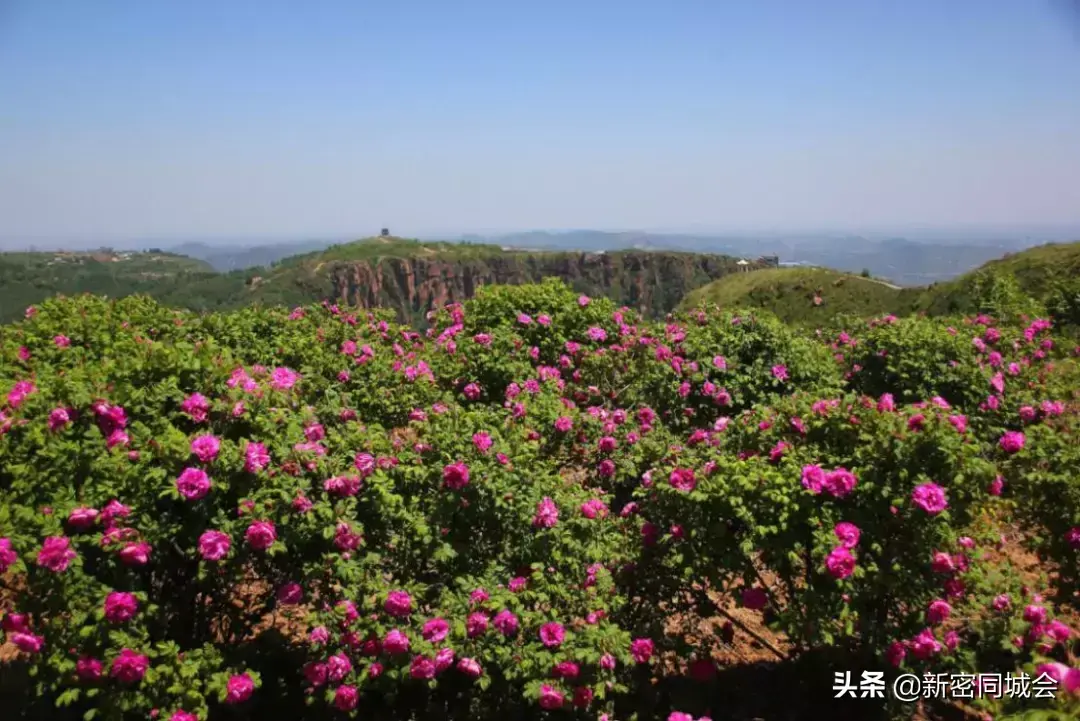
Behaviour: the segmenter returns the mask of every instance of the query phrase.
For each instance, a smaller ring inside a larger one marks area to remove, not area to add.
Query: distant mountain
[[[994,258],[1034,245],[1038,241],[1017,239],[958,242],[952,238],[938,242],[925,238],[915,241],[903,238],[875,239],[860,236],[786,235],[745,237],[735,236],[706,236],[633,232],[609,232],[589,230],[574,230],[562,232],[537,231],[489,237],[482,240],[511,248],[577,250],[593,251],[629,248],[644,250],[674,250],[705,253],[718,253],[750,258],[776,254],[782,261],[824,266],[855,273],[867,270],[874,276],[885,277],[900,285],[917,286],[950,279]]]
[[[267,266],[290,256],[324,249],[332,245],[335,241],[321,240],[304,241],[250,246],[233,245],[215,246],[200,242],[190,242],[168,247],[170,252],[188,256],[205,261],[217,271],[224,272]]]
[[[251,262],[254,256],[230,255],[233,249],[218,249],[192,244],[177,247],[203,256],[205,260],[156,251],[119,253],[104,257],[73,253],[55,257],[53,253],[0,254],[0,321],[18,317],[26,306],[58,293],[93,292],[117,297],[138,293],[148,294],[169,305],[200,310],[223,310],[255,304],[289,306],[326,300],[352,306],[393,308],[402,320],[421,321],[429,310],[467,299],[482,285],[535,283],[547,277],[559,277],[580,292],[609,298],[653,316],[670,311],[690,290],[741,269],[759,267],[759,263],[742,266],[731,256],[664,251],[652,252],[625,250],[610,252],[508,251],[491,244],[429,242],[379,237],[281,258],[278,246],[267,252],[274,265],[216,273],[209,265],[215,262],[222,266]]]
[[[605,296],[655,317],[672,310],[693,290],[707,286],[687,300],[769,308],[791,321],[814,321],[838,313],[872,314],[891,309],[898,313],[916,310],[941,313],[969,311],[984,292],[980,273],[971,273],[928,287],[895,287],[883,278],[909,282],[916,277],[950,277],[997,257],[986,267],[1014,274],[1023,290],[1047,304],[1062,283],[1080,275],[1080,244],[1043,246],[1011,255],[989,247],[966,245],[941,246],[898,239],[798,239],[787,245],[722,239],[739,252],[697,253],[672,250],[665,246],[718,245],[717,239],[695,239],[691,236],[577,231],[570,233],[537,232],[504,237],[501,243],[431,242],[379,237],[282,257],[283,246],[246,249],[271,256],[271,265],[217,272],[211,259],[226,267],[255,261],[233,249],[181,246],[207,258],[200,259],[163,251],[131,252],[124,251],[0,253],[0,320],[16,319],[27,306],[55,294],[94,293],[117,297],[143,292],[166,304],[198,310],[223,310],[255,304],[289,306],[325,300],[351,306],[393,308],[402,320],[419,321],[431,309],[470,298],[481,285],[529,283],[557,276],[582,293]],[[833,267],[760,270],[768,265],[758,255],[776,253],[783,261]],[[930,268],[920,273],[874,272],[874,268]],[[563,245],[591,247],[588,251],[551,249]],[[866,267],[875,279],[852,277]],[[1080,286],[1076,287],[1074,304],[1080,314]],[[323,243],[294,244],[303,250]],[[602,247],[621,241],[619,250]],[[740,266],[739,256],[752,259]]]
[[[533,250],[505,250],[494,244],[430,242],[381,237],[331,247],[323,251],[285,259],[273,268],[249,279],[245,302],[289,304],[323,299],[359,307],[384,307],[396,309],[399,318],[419,321],[431,309],[470,298],[481,285],[534,283],[548,277],[560,277],[578,292],[606,297],[654,316],[670,311],[688,291],[740,269],[736,258],[722,255],[673,252],[644,252],[631,249],[597,253]]]
[[[491,235],[461,235],[459,241],[490,244],[511,249],[593,252],[629,249],[648,251],[679,251],[730,255],[752,259],[764,255],[778,255],[782,262],[824,266],[860,274],[863,270],[905,286],[923,285],[948,280],[994,258],[1045,242],[1069,240],[1080,235],[1053,228],[1041,230],[1034,229],[987,230],[982,236],[976,229],[937,231],[914,229],[907,235],[824,233],[826,232],[718,234],[577,229],[560,231],[540,230]],[[282,241],[227,239],[180,242],[127,241],[122,247],[144,250],[152,246],[205,261],[218,272],[238,271],[272,265],[291,256],[323,250],[340,241],[315,239]],[[15,247],[6,241],[3,247]]]

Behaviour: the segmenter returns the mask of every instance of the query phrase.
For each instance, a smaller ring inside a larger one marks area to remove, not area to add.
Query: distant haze
[[[1059,240],[1080,223],[1080,41],[1062,0],[910,0],[903,2],[764,0],[749,2],[606,0],[509,3],[492,0],[402,0],[393,3],[188,0],[169,4],[135,0],[8,0],[0,4],[0,237],[5,245],[50,244],[347,240],[388,228],[400,235],[494,234],[532,228],[637,229],[691,233],[870,233],[911,237],[920,229],[953,229]]]

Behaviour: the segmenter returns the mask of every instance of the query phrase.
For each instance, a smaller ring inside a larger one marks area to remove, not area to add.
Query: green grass
[[[809,325],[825,323],[840,315],[870,317],[888,313],[900,315],[922,312],[932,315],[972,314],[985,310],[989,299],[1000,296],[1001,285],[994,278],[1015,278],[1017,292],[1051,308],[1063,297],[1062,287],[1080,286],[1080,242],[1039,246],[992,261],[953,280],[924,287],[896,289],[860,276],[819,268],[788,268],[756,270],[725,277],[689,293],[679,306],[683,309],[691,309],[703,304],[768,309],[786,322]],[[819,291],[823,302],[816,307],[812,300]],[[1059,322],[1071,323],[1060,313]]]
[[[119,297],[136,293],[159,294],[166,291],[191,286],[217,276],[208,263],[192,258],[166,253],[56,253],[0,253],[0,320],[9,320],[20,316],[26,307],[53,295],[90,293]]]
[[[1040,302],[1045,303],[1050,299],[1058,283],[1075,282],[1080,278],[1080,242],[1041,245],[989,262],[977,269],[951,281],[932,285],[921,294],[916,303],[916,308],[935,315],[977,312],[979,279],[982,272],[1010,274],[1015,277],[1020,290]]]
[[[289,266],[311,262],[360,261],[374,262],[384,258],[406,258],[430,256],[437,256],[441,259],[451,261],[481,259],[504,253],[499,245],[443,242],[430,242],[392,237],[388,238],[376,237],[331,246],[324,250],[290,257],[281,261],[278,265]]]
[[[769,310],[786,322],[801,324],[822,323],[838,315],[872,316],[903,310],[919,293],[920,289],[897,289],[873,279],[821,268],[782,268],[755,270],[724,277],[690,293],[680,305],[681,309],[691,309],[706,304],[714,304],[724,307],[759,308]],[[814,296],[821,296],[821,305],[815,305]]]

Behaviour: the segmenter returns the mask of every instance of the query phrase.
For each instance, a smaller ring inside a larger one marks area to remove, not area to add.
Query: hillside
[[[329,246],[333,242],[312,240],[286,243],[253,245],[249,246],[231,244],[213,245],[202,242],[190,242],[168,247],[168,251],[205,261],[216,270],[224,273],[271,265],[290,256],[321,250]]]
[[[561,278],[577,292],[606,297],[652,316],[670,311],[690,290],[737,271],[737,258],[719,255],[670,252],[622,251],[603,253],[509,251],[493,245],[479,244],[433,243],[382,238],[331,247],[325,251],[287,259],[266,275],[252,281],[251,300],[267,303],[285,298],[327,299],[349,305],[393,308],[401,319],[418,319],[432,309],[471,298],[478,287],[495,284],[519,285],[553,277]]]
[[[103,249],[89,252],[36,252],[0,253],[0,319],[8,320],[18,316],[27,306],[58,294],[92,293],[119,297],[139,293],[145,293],[161,297],[176,293],[182,287],[207,280],[216,275],[208,263],[185,256],[163,252],[125,252]]]
[[[907,305],[920,293],[920,289],[902,289],[883,281],[821,268],[782,268],[758,270],[726,277],[691,292],[679,306],[685,309],[695,308],[706,304],[714,304],[724,307],[747,307],[767,309],[786,322],[805,324],[821,323],[834,316],[845,314],[867,316],[897,311]]]
[[[856,236],[835,234],[783,234],[760,236],[659,234],[642,232],[607,232],[591,230],[574,230],[561,232],[538,231],[497,236],[486,241],[517,248],[557,250],[587,250],[596,251],[626,248],[661,251],[709,252],[746,257],[777,255],[787,261],[857,273],[867,268],[874,276],[884,276],[901,286],[923,286],[935,282],[943,282],[1007,253],[1028,247],[1034,242],[1026,238],[996,235],[989,231],[985,237],[941,233],[919,234],[917,238]],[[1057,238],[1044,236],[1044,242]],[[485,240],[478,236],[471,236],[475,240]]]
[[[118,297],[143,293],[171,306],[200,311],[228,310],[256,304],[293,306],[323,300],[352,306],[392,308],[402,321],[419,322],[430,309],[471,298],[479,287],[496,284],[519,285],[557,276],[579,293],[605,297],[656,318],[678,306],[689,308],[705,303],[768,309],[787,322],[814,325],[839,315],[924,312],[934,315],[991,311],[1019,294],[1033,298],[1026,312],[1048,312],[1072,325],[1080,325],[1080,243],[1039,246],[992,261],[952,281],[921,288],[901,288],[886,282],[826,268],[768,268],[756,263],[743,273],[732,256],[670,251],[625,250],[606,252],[515,250],[484,243],[423,242],[396,238],[373,238],[279,259],[268,267],[216,272],[207,261],[156,250],[146,252],[0,253],[0,320],[16,319],[26,307],[53,295],[87,292]]]
[[[768,309],[788,323],[818,324],[838,315],[848,314],[865,317],[887,313],[902,315],[921,312],[936,316],[984,312],[999,314],[1009,312],[1048,313],[1065,325],[1080,326],[1080,242],[1038,246],[991,261],[951,281],[920,288],[901,288],[882,281],[822,268],[796,268],[762,269],[723,278],[691,292],[679,306],[686,309],[712,303],[725,307],[748,307]]]
[[[652,316],[669,312],[691,290],[737,270],[736,258],[720,255],[673,252],[622,251],[606,253],[515,251],[488,244],[424,242],[394,238],[373,238],[281,259],[270,266],[218,273],[205,261],[160,252],[97,254],[18,253],[1,256],[0,286],[4,299],[0,306],[0,320],[16,319],[26,307],[51,295],[88,292],[116,297],[144,293],[168,305],[201,311],[226,310],[255,304],[291,306],[324,300],[348,305],[393,308],[401,320],[418,321],[432,309],[471,298],[478,287],[494,284],[518,285],[557,276],[580,293],[607,297]]]
[[[1080,241],[1076,242],[1049,244],[1032,248],[991,261],[977,269],[951,281],[930,286],[917,300],[916,308],[932,314],[966,313],[979,310],[980,301],[986,294],[991,276],[1010,276],[1015,278],[1019,290],[1051,309],[1069,301],[1068,296],[1080,293]]]

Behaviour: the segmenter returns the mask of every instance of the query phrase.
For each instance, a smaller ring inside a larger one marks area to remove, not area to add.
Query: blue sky
[[[402,235],[560,227],[727,230],[1080,223],[1080,20],[1065,11],[1068,0],[658,0],[492,1],[236,0],[3,0],[0,17],[0,238],[354,237],[387,226]]]

